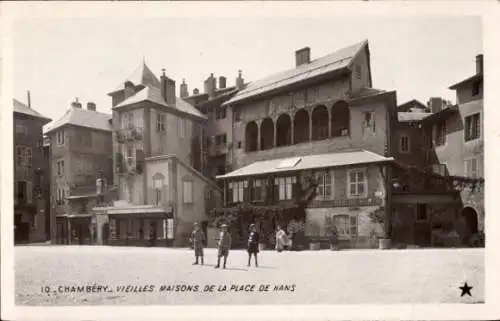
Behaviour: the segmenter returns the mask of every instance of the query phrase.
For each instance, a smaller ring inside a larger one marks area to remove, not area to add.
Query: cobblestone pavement
[[[262,251],[259,256],[260,264],[258,268],[246,266],[247,254],[244,250],[231,250],[226,270],[214,269],[216,254],[215,249],[205,249],[205,265],[192,265],[193,253],[186,249],[80,246],[15,247],[15,267],[16,305],[52,305],[189,304],[352,304],[375,303],[484,303],[484,249],[437,249],[415,250],[363,250],[286,252]],[[466,281],[472,287],[471,296],[460,297],[459,287]],[[212,292],[203,290],[213,284]],[[258,291],[263,289],[269,284],[268,291]],[[184,287],[176,290],[177,284]],[[194,292],[196,284],[199,291]]]

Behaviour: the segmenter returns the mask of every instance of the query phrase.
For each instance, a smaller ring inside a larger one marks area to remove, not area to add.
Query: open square
[[[121,247],[62,246],[56,247],[24,246],[15,248],[15,277],[16,305],[132,305],[153,304],[158,305],[217,304],[367,304],[426,303],[484,303],[484,249],[377,250],[321,251],[287,252],[264,251],[259,254],[260,267],[247,267],[247,252],[240,250],[230,251],[227,269],[214,269],[217,252],[213,249],[205,249],[205,266],[193,265],[193,252],[186,249]],[[107,286],[110,292],[90,293],[58,293],[59,287],[88,286]],[[162,286],[199,286],[198,291],[159,291]],[[473,287],[471,291],[472,296],[460,296],[464,282]],[[202,292],[206,285],[215,285],[214,292]],[[270,284],[269,291],[259,291],[259,286]],[[234,285],[245,286],[241,291],[229,290]],[[42,293],[42,286],[51,288],[50,293]],[[119,291],[122,286],[129,286],[129,292]],[[143,292],[151,286],[155,287],[152,292]],[[224,285],[228,286],[226,291],[218,291]],[[275,285],[282,286],[280,291],[275,291]],[[253,284],[253,291],[248,291]]]

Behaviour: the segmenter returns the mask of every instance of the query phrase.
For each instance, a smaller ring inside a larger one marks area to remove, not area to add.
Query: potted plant
[[[308,230],[310,239],[309,244],[309,249],[312,250],[320,250],[320,244],[319,240],[320,228],[317,222],[310,222],[308,226]]]

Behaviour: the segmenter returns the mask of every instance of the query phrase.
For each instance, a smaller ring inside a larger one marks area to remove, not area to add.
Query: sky
[[[228,86],[234,85],[238,70],[242,70],[245,81],[253,81],[295,66],[295,50],[307,46],[311,48],[311,60],[367,39],[370,47],[373,88],[387,90],[396,90],[399,104],[415,98],[424,103],[431,97],[441,97],[455,102],[454,92],[448,89],[449,86],[475,73],[475,56],[483,51],[481,21],[478,17],[390,17],[330,19],[284,18],[233,18],[221,19],[199,18],[103,19],[34,19],[16,20],[13,27],[14,79],[15,98],[26,103],[26,91],[30,89],[32,108],[54,120],[61,117],[76,97],[85,105],[88,101],[96,102],[98,111],[111,113],[111,99],[107,94],[118,87],[145,59],[146,63],[159,78],[163,67],[168,76],[176,81],[178,94],[180,84],[184,78],[191,93],[194,88],[203,89],[203,82],[212,72],[217,77],[226,75]]]

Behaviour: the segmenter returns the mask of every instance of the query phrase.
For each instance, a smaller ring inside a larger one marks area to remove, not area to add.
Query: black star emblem
[[[469,291],[474,287],[469,286],[466,281],[464,285],[465,286],[459,287],[462,291],[461,296],[461,297],[465,295],[465,294],[469,294],[467,295],[471,296],[471,292]]]

